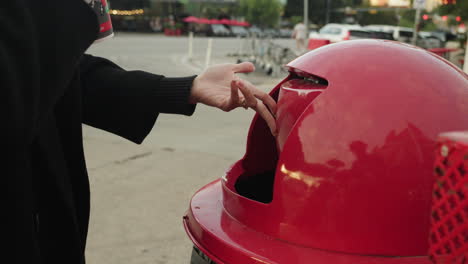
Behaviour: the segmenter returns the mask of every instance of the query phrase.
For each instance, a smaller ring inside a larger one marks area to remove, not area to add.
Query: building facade
[[[371,6],[380,7],[395,7],[410,8],[411,6],[411,1],[409,0],[371,0],[369,1]],[[443,0],[426,0],[426,10],[430,11],[440,5],[445,1]]]

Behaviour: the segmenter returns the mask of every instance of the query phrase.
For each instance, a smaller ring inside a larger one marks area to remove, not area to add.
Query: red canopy
[[[196,23],[200,20],[196,17],[193,16],[189,16],[185,18],[184,17],[183,21],[189,23]]]
[[[241,25],[247,27],[251,26],[251,24],[245,21],[246,22],[240,22],[243,24]]]
[[[199,18],[197,23],[204,24],[211,24],[211,21],[209,19],[205,18]]]
[[[240,26],[249,27],[250,25],[251,24],[245,21],[236,21],[237,24],[236,25]]]
[[[251,25],[247,22],[234,20],[228,20],[230,21],[229,25],[238,26],[242,26],[247,27]]]
[[[228,19],[221,19],[220,22],[222,24],[228,25],[232,25],[232,21]]]
[[[210,24],[221,24],[221,21],[217,19],[211,19],[210,22]]]
[[[247,27],[251,25],[247,22],[243,22],[235,20],[223,19],[220,20],[216,19],[199,18],[192,16],[190,16],[185,18],[184,17],[183,21],[189,23],[209,24],[218,24],[231,25],[242,26]]]

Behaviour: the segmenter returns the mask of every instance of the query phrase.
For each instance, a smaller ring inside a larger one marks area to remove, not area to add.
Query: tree
[[[461,16],[462,20],[467,21],[468,21],[468,1],[464,0],[457,0],[455,4],[451,4],[441,5],[437,10],[437,12],[441,15],[448,15]]]
[[[245,16],[248,22],[261,26],[273,27],[277,26],[281,12],[283,7],[279,0],[240,0],[239,10],[239,14]]]

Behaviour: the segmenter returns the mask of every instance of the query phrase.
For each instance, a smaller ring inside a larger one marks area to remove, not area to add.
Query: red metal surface
[[[280,89],[278,102],[277,105],[277,122],[280,132],[277,139],[278,145],[278,149],[281,151],[284,144],[290,132],[299,116],[303,113],[304,109],[308,106],[310,102],[320,94],[327,86],[318,84],[302,79],[294,79],[282,84]]]
[[[311,50],[324,46],[330,44],[330,41],[325,39],[314,39],[310,38],[308,42],[308,49]]]
[[[221,180],[217,180],[204,187],[195,194],[191,201],[191,206],[183,222],[187,233],[196,246],[210,258],[218,264],[427,264],[431,263],[428,257],[410,257],[406,258],[350,255],[346,255],[336,252],[306,248],[282,241],[258,232],[249,228],[230,216],[223,207],[221,191],[222,187]],[[233,168],[234,172],[240,169],[239,163]],[[261,212],[257,212],[257,217],[261,217]]]
[[[445,60],[425,50],[394,42],[375,40],[356,40],[330,45],[308,53],[288,64],[292,73],[271,92],[272,96],[278,98],[281,85],[304,72],[328,80],[328,87],[311,101],[293,125],[280,153],[276,149],[278,141],[272,137],[264,120],[256,116],[251,125],[248,138],[246,155],[229,170],[220,183],[211,184],[194,196],[188,216],[185,222],[192,239],[208,256],[215,256],[220,263],[234,264],[253,263],[387,263],[428,263],[427,257],[430,222],[433,153],[438,133],[468,128],[468,76]],[[274,171],[271,202],[258,202],[241,195],[236,185],[241,179],[259,183],[254,189],[259,192],[269,191],[260,184],[270,178],[266,171]],[[281,135],[282,124],[278,124]]]
[[[464,264],[468,263],[468,132],[454,132],[442,134],[439,141],[435,166],[435,175],[436,179],[434,184],[431,223],[431,239],[430,254],[435,263],[448,264]]]

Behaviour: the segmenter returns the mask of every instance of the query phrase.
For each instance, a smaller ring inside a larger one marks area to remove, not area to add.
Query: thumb
[[[245,62],[238,64],[234,64],[233,71],[236,73],[244,73],[253,72],[255,70],[255,66],[250,62]]]

